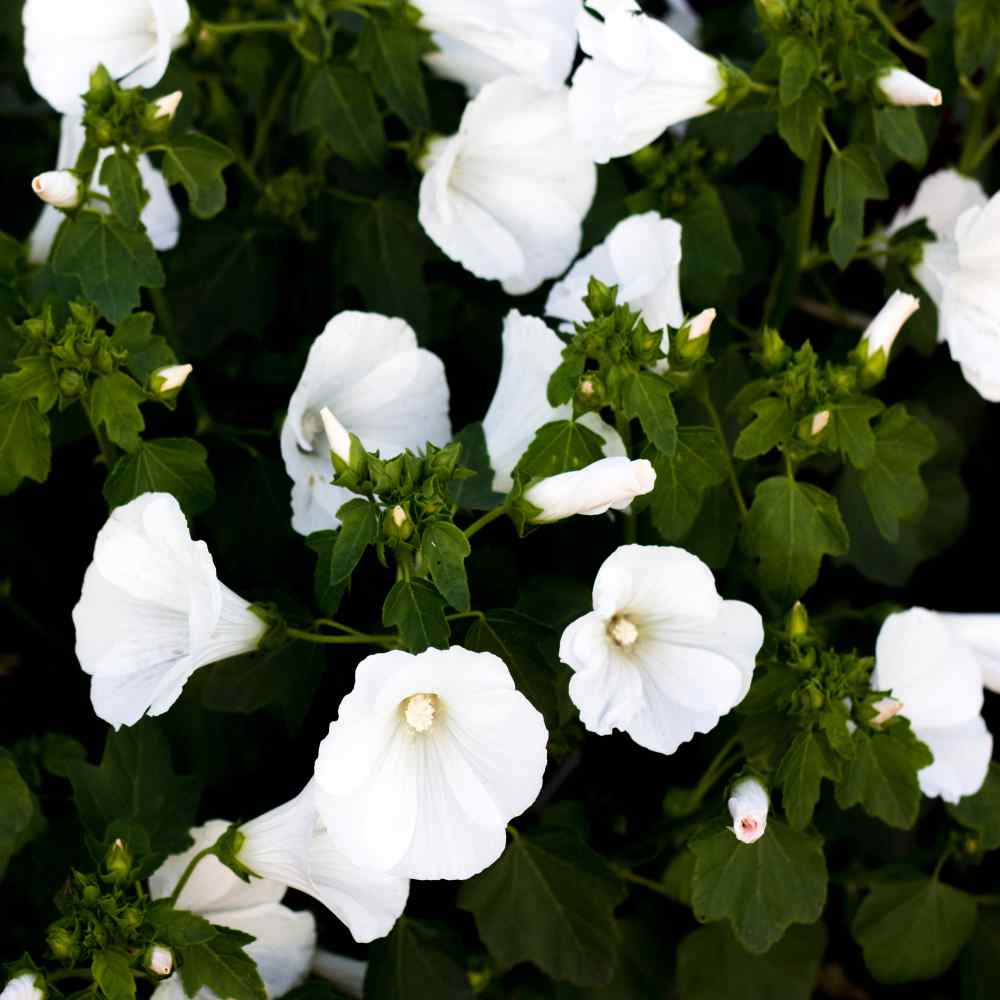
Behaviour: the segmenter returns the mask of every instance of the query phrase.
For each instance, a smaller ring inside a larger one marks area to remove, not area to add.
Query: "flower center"
[[[758,829],[758,821],[753,817],[745,817],[740,821],[741,828],[745,833],[750,834],[756,833]]]
[[[619,647],[627,649],[634,645],[638,638],[639,633],[635,624],[625,616],[615,615],[607,625],[607,633],[610,637]]]
[[[433,727],[439,710],[439,700],[437,695],[426,693],[417,693],[405,699],[401,706],[405,721],[412,731],[416,733],[425,733]]]
[[[301,424],[302,437],[309,445],[311,451],[314,451],[317,443],[325,433],[323,423],[319,412],[314,410],[308,410],[302,415]]]

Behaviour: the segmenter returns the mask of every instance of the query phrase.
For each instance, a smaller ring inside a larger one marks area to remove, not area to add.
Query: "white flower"
[[[543,479],[524,492],[524,499],[542,512],[531,519],[533,523],[551,523],[577,514],[588,515],[602,514],[610,509],[625,510],[634,498],[651,492],[655,486],[656,474],[650,462],[646,459],[630,460],[623,455],[599,460],[579,470],[566,472]]]
[[[630,154],[654,141],[667,127],[716,109],[712,101],[727,87],[718,62],[695,48],[667,25],[641,13],[633,0],[592,0],[587,6],[601,14],[601,21],[583,8],[577,17],[581,47],[589,57],[574,74],[569,105],[577,133],[598,163]]]
[[[357,667],[354,690],[341,701],[338,717],[320,746],[316,765],[317,805],[326,824],[346,855],[360,865],[419,879],[465,879],[494,863],[505,847],[507,822],[530,806],[539,793],[546,764],[547,732],[540,713],[516,690],[507,666],[495,655],[453,647],[447,650],[429,649],[417,655],[396,650],[367,657]]]
[[[939,615],[963,641],[975,651],[980,663],[985,687],[994,692],[1000,693],[1000,614],[939,613]]]
[[[174,967],[174,956],[172,950],[164,945],[154,944],[148,951],[145,963],[146,968],[157,976],[164,977],[170,975]]]
[[[278,998],[306,979],[315,949],[316,931],[313,914],[293,911],[280,903],[287,890],[286,885],[264,879],[253,879],[247,884],[214,857],[210,855],[199,862],[177,900],[178,909],[194,912],[214,924],[251,934],[255,939],[247,948],[247,953],[256,963],[270,997]],[[168,898],[196,853],[213,845],[230,825],[223,820],[214,820],[191,830],[195,844],[185,852],[170,856],[148,880],[152,899]],[[157,986],[153,994],[156,1000],[181,1000],[186,995],[177,974]],[[215,994],[206,988],[196,993],[196,1000],[213,1000]]]
[[[927,291],[939,310],[938,339],[947,342],[952,358],[960,364],[965,379],[988,401],[1000,402],[1000,194],[988,200],[978,183],[947,169],[923,180],[913,204],[897,215],[889,230],[893,232],[924,216],[938,240],[924,245],[922,261],[914,269],[914,275]]]
[[[886,71],[878,78],[877,85],[883,97],[891,104],[902,106],[940,106],[942,102],[942,94],[940,90],[931,86],[924,81],[904,69],[897,67]]]
[[[658,213],[651,211],[638,215],[630,216],[619,222],[604,241],[575,263],[566,276],[552,287],[545,308],[546,314],[571,323],[583,323],[591,318],[583,301],[590,277],[594,277],[606,285],[618,285],[618,300],[640,313],[650,330],[658,330],[668,325],[677,328],[683,323],[684,314],[680,295],[681,227],[675,220],[662,218]]]
[[[425,57],[426,63],[440,76],[463,83],[472,97],[487,83],[504,76],[513,75],[527,78],[544,89],[556,89],[564,83],[572,67],[577,47],[576,20],[580,0],[417,0],[416,6],[421,12],[420,25],[432,33],[432,39],[439,50]]]
[[[507,77],[491,82],[466,106],[457,135],[433,141],[423,165],[426,172],[420,187],[419,221],[432,240],[452,259],[480,278],[500,281],[508,294],[524,294],[565,270],[580,247],[582,221],[590,207],[596,188],[596,167],[575,138],[570,124],[567,87],[546,92],[528,79]]]
[[[36,985],[37,973],[30,972],[24,972],[9,980],[0,994],[0,1000],[44,1000],[46,993]]]
[[[748,777],[736,782],[731,791],[727,804],[733,822],[732,831],[740,842],[751,845],[765,834],[769,805],[769,795],[763,785],[756,778]]]
[[[364,986],[368,963],[360,960],[318,948],[313,960],[312,973],[328,981],[343,994],[356,1000],[363,1000]]]
[[[155,248],[160,251],[171,250],[179,240],[180,216],[161,172],[154,167],[148,157],[143,154],[138,159],[138,167],[143,186],[150,196],[141,214],[141,220]],[[33,263],[42,264],[48,259],[56,234],[65,216],[53,206],[47,204],[29,238],[29,258]],[[86,134],[81,118],[67,115],[62,118],[57,164],[60,172],[74,167],[86,140]],[[90,188],[96,193],[108,196],[108,189],[99,183],[101,167],[113,150],[108,147],[100,152]],[[104,212],[110,211],[107,203],[95,199],[88,207]]]
[[[553,407],[548,403],[547,390],[549,379],[561,362],[564,343],[541,320],[512,311],[505,317],[502,336],[502,365],[496,390],[482,424],[488,452],[494,472],[493,489],[498,492],[509,492],[513,486],[512,472],[539,428],[550,422],[572,419],[572,403]],[[596,413],[589,413],[580,418],[579,422],[605,439],[604,454],[608,456],[625,456],[626,450],[619,434]]]
[[[871,678],[872,689],[889,691],[902,705],[900,713],[910,720],[915,735],[931,749],[935,762],[918,773],[921,790],[929,797],[939,796],[951,804],[978,791],[985,779],[991,757],[993,740],[980,713],[983,703],[982,670],[975,651],[964,642],[945,617],[918,607],[889,616],[881,628],[876,645],[876,665]]]
[[[337,510],[354,495],[350,491],[330,484],[334,474],[320,411],[325,407],[370,450],[391,458],[405,450],[420,450],[429,442],[442,446],[452,438],[448,413],[449,394],[443,364],[437,356],[419,347],[414,331],[403,320],[370,313],[346,311],[333,318],[311,346],[303,373],[291,399],[281,435],[281,453],[292,482],[293,528],[302,534],[338,527]]]
[[[160,396],[175,393],[182,388],[193,369],[192,364],[183,364],[164,367],[157,370],[153,373],[151,380],[155,393]]]
[[[615,729],[626,731],[640,746],[669,755],[696,733],[708,733],[747,693],[763,637],[762,616],[748,604],[719,597],[711,570],[695,556],[677,547],[628,545],[618,548],[602,565],[593,584],[594,611],[568,625],[562,636],[559,657],[575,671],[568,690],[586,728],[603,736]]]
[[[861,343],[869,356],[876,354],[881,350],[887,360],[896,339],[904,324],[921,307],[918,297],[896,290],[862,334]]]
[[[77,207],[80,202],[82,184],[79,178],[69,170],[57,170],[46,172],[35,177],[32,182],[32,189],[37,196],[47,204],[59,209],[71,209]]]
[[[213,560],[204,542],[192,540],[184,514],[173,496],[163,493],[146,493],[113,511],[97,537],[93,560],[84,577],[81,599],[72,612],[76,631],[76,654],[84,671],[92,675],[91,696],[96,715],[115,727],[135,724],[144,714],[161,715],[176,701],[189,677],[201,666],[255,649],[268,628],[245,601],[218,580]]]
[[[80,114],[83,108],[81,97],[89,88],[89,77],[99,64],[104,64],[111,76],[127,87],[152,87],[163,77],[172,51],[181,41],[190,18],[188,0],[25,0],[23,11],[25,63],[33,88],[58,111],[65,114]]]
[[[663,18],[664,22],[675,32],[692,45],[697,45],[700,39],[701,31],[701,20],[699,16],[691,7],[687,0],[668,0],[666,13]]]

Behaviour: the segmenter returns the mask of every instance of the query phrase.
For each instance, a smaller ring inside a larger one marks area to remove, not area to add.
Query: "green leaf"
[[[927,141],[921,128],[914,107],[888,107],[874,110],[874,118],[876,133],[883,146],[916,169],[922,169],[926,163],[929,153]]]
[[[218,929],[202,916],[175,908],[169,900],[163,899],[152,902],[145,911],[146,920],[154,930],[157,941],[173,948],[184,948],[209,941],[218,935]]]
[[[914,736],[907,720],[897,716],[880,731],[855,730],[852,739],[856,750],[853,759],[845,764],[836,789],[837,804],[844,810],[858,803],[871,815],[894,827],[908,830],[916,821],[922,799],[916,773],[933,762],[933,757],[928,748]]]
[[[401,916],[389,935],[371,944],[364,990],[365,1000],[425,1000],[432,997],[436,1000],[472,1000],[473,995],[463,967],[463,945],[451,931]]]
[[[444,614],[445,601],[435,588],[425,580],[417,579],[408,580],[404,579],[396,582],[385,599],[382,615],[383,625],[397,627],[401,637],[411,653],[418,653],[429,647],[447,648],[450,632],[449,626]]]
[[[375,541],[378,528],[377,509],[370,500],[358,498],[349,501],[338,509],[337,515],[341,523],[332,549],[329,567],[328,586],[338,586],[349,578],[363,556],[368,546]]]
[[[714,429],[699,427],[679,428],[676,449],[671,457],[655,451],[652,456],[656,479],[655,488],[650,498],[649,504],[654,525],[666,541],[677,542],[690,531],[701,508],[705,492],[713,486],[724,482],[727,475],[727,457]]]
[[[955,57],[958,70],[965,75],[972,75],[980,66],[991,66],[996,62],[997,52],[1000,47],[1000,10],[992,0],[958,0],[954,13],[955,43]]]
[[[739,995],[754,1000],[808,1000],[812,997],[826,940],[823,924],[791,927],[774,947],[762,955],[751,954],[742,947],[727,922],[717,922],[695,931],[682,940],[678,948],[678,993],[686,1000],[719,1000],[733,995],[734,984],[739,984]]]
[[[111,341],[113,347],[127,352],[127,359],[125,365],[138,382],[145,384],[151,375],[158,369],[176,364],[176,357],[172,349],[164,337],[153,334],[154,318],[150,313],[138,312],[130,315],[116,325]]]
[[[494,492],[492,485],[494,476],[481,422],[475,422],[466,426],[453,438],[463,446],[460,461],[461,466],[475,471],[475,476],[460,480],[453,481],[448,484],[448,491],[451,501],[458,506],[470,510],[491,510],[503,502],[503,495]]]
[[[128,452],[134,452],[139,446],[141,433],[145,426],[140,406],[149,399],[146,391],[121,370],[97,378],[91,387],[85,401],[90,418],[96,426],[104,426],[110,440]]]
[[[717,155],[721,153],[730,167],[738,164],[753,152],[768,134],[774,131],[776,124],[776,115],[764,105],[755,104],[748,100],[735,107],[722,109],[715,113],[692,119],[687,127],[686,138],[700,141]],[[602,239],[613,226],[609,226]]]
[[[576,421],[564,420],[548,423],[540,428],[514,470],[514,475],[519,477],[525,482],[534,478],[543,478],[582,468],[604,457],[604,441],[598,434]]]
[[[665,379],[649,371],[642,371],[629,377],[623,385],[623,402],[626,415],[630,418],[638,418],[646,436],[659,452],[668,457],[673,456],[677,443],[677,419],[671,398],[671,389]]]
[[[975,929],[977,910],[975,900],[967,894],[933,879],[916,878],[901,882],[888,882],[876,885],[862,903],[852,923],[851,932],[862,948],[866,965],[878,982],[890,984],[936,978],[949,968]]]
[[[683,547],[696,555],[714,570],[723,569],[727,564],[740,527],[740,513],[729,485],[721,485],[705,491],[699,512],[690,530],[683,540]]]
[[[11,857],[21,847],[22,839],[30,828],[35,812],[35,803],[31,792],[19,773],[13,757],[6,750],[0,749],[0,876],[2,876]]]
[[[192,214],[201,219],[209,219],[221,212],[226,203],[226,186],[223,176],[224,169],[235,161],[235,157],[230,149],[205,135],[191,131],[173,139],[165,151],[162,170],[165,178],[170,184],[182,183],[187,193]]]
[[[109,732],[101,765],[95,766],[80,762],[71,763],[67,769],[81,821],[93,838],[101,840],[108,825],[115,821],[129,822],[145,828],[156,851],[176,853],[186,850],[191,842],[188,832],[194,821],[198,797],[197,779],[178,777],[171,768],[169,748],[156,722],[146,719],[131,727]]]
[[[839,773],[839,764],[824,735],[811,730],[799,733],[782,758],[775,776],[775,782],[782,787],[782,803],[785,814],[793,828],[802,830],[810,823],[815,806],[819,799],[822,778],[836,779]]]
[[[125,504],[146,492],[167,492],[173,495],[189,518],[209,508],[215,500],[215,484],[213,476],[207,465],[207,452],[201,444],[191,438],[163,438],[147,441],[140,441],[135,450],[120,457],[111,470],[103,489],[104,496],[111,509]]]
[[[155,250],[144,230],[128,228],[114,217],[85,211],[64,223],[53,260],[53,266],[57,274],[79,278],[84,293],[113,324],[119,322],[140,305],[141,287],[159,288],[164,286],[165,277]]]
[[[963,951],[961,958],[962,1000],[994,1000],[1000,993],[1000,910],[980,906],[974,934]]]
[[[864,209],[866,200],[888,198],[888,190],[878,162],[870,148],[863,145],[850,145],[831,157],[825,174],[824,201],[826,215],[833,218],[829,240],[831,253],[839,268],[844,269],[852,258],[864,233]]]
[[[820,837],[795,831],[772,815],[762,838],[752,844],[742,844],[728,828],[694,841],[689,845],[696,857],[692,891],[692,903],[696,916],[703,921],[728,919],[738,940],[748,951],[758,954],[770,949],[793,923],[813,924],[820,918],[826,898],[827,872]]]
[[[875,435],[876,445],[874,458],[861,474],[860,485],[879,531],[890,542],[898,541],[901,521],[916,520],[926,509],[930,498],[920,474],[920,466],[931,459],[937,450],[935,434],[922,422],[910,416],[903,405],[897,404],[888,410],[881,419]]]
[[[298,133],[315,129],[323,136],[335,153],[344,157],[361,169],[378,168],[384,158],[386,146],[382,121],[375,104],[372,88],[367,78],[357,71],[346,66],[318,65],[308,72],[297,93],[293,113],[293,130]]]
[[[243,949],[254,940],[252,936],[223,927],[218,927],[216,936],[202,943],[191,945],[185,948],[180,973],[185,992],[190,997],[194,997],[201,988],[208,988],[215,994],[228,1000],[267,1000],[268,994],[254,961]]]
[[[411,23],[401,20],[395,23],[371,13],[366,20],[359,37],[355,55],[359,68],[369,76],[374,86],[390,107],[411,129],[425,129],[430,127],[430,113],[423,80],[422,55],[430,48],[428,36]]]
[[[94,955],[91,967],[92,974],[102,994],[109,1000],[133,1000],[136,994],[135,981],[131,973],[130,961],[125,952],[117,949],[107,949]]]
[[[681,282],[684,301],[688,306],[716,304],[723,296],[730,278],[740,274],[744,265],[743,258],[730,226],[729,218],[718,191],[709,185],[704,185],[675,216],[682,226]]]
[[[25,477],[41,483],[48,478],[51,462],[50,423],[41,410],[51,407],[57,398],[55,378],[47,358],[37,356],[18,360],[19,371],[0,377],[0,495],[11,494]]]
[[[782,39],[778,49],[781,65],[779,85],[780,104],[785,107],[793,104],[801,98],[819,69],[820,55],[815,42],[811,39],[800,35],[789,35]]]
[[[780,476],[771,478],[759,484],[744,529],[744,543],[751,554],[759,560],[762,583],[765,589],[789,604],[803,594],[816,580],[823,555],[843,555],[847,551],[849,539],[834,498],[817,487]]]
[[[471,546],[464,533],[450,522],[433,522],[424,530],[421,540],[421,554],[429,567],[434,584],[450,605],[459,611],[468,611],[470,606],[469,588],[465,566],[465,560],[471,552]]]
[[[831,103],[826,89],[814,80],[796,101],[780,108],[778,118],[778,130],[781,137],[796,156],[803,160],[807,160],[816,140],[818,128],[825,108]]]
[[[953,817],[965,826],[979,833],[982,848],[989,851],[1000,847],[1000,764],[991,763],[984,783],[976,794],[964,797],[955,805],[948,805],[948,810]]]
[[[109,189],[113,212],[126,227],[134,228],[139,225],[140,217],[146,198],[138,168],[129,155],[120,152],[111,154],[104,162],[100,174],[100,183]]]
[[[774,397],[766,397],[751,404],[749,408],[755,415],[755,419],[742,430],[733,447],[734,456],[742,460],[747,460],[765,454],[772,449],[784,443],[795,431],[795,419],[784,400]]]
[[[10,404],[20,400],[35,400],[41,413],[46,413],[54,406],[59,397],[58,383],[51,356],[43,354],[16,358],[14,362],[16,370],[0,378],[0,401],[5,404]]]
[[[530,834],[516,834],[497,863],[459,888],[458,906],[473,913],[482,940],[502,967],[532,960],[551,977],[583,985],[608,984],[615,970],[618,942],[613,912],[625,895],[624,887],[599,855],[593,852],[575,832],[564,828],[541,828]]]
[[[831,419],[827,431],[830,443],[856,468],[862,469],[870,465],[876,455],[876,439],[870,425],[871,420],[884,410],[884,405],[878,400],[872,397],[859,396],[846,399],[830,406]]]

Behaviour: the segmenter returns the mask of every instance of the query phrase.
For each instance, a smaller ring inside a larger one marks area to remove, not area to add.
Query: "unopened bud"
[[[823,410],[813,415],[810,427],[810,432],[812,437],[817,437],[824,431],[830,422],[831,414],[829,410]]]
[[[878,87],[883,97],[891,104],[899,106],[928,106],[937,107],[942,104],[942,94],[940,90],[931,86],[918,77],[902,68],[897,67],[888,70],[878,78]]]
[[[388,515],[383,524],[384,531],[387,537],[399,539],[405,541],[413,535],[414,525],[403,505],[396,505],[388,511]]]
[[[858,353],[864,361],[864,380],[870,385],[881,379],[884,375],[892,347],[905,322],[920,308],[920,302],[917,297],[897,290],[891,296],[863,333],[858,346]]]
[[[131,853],[122,839],[118,837],[109,849],[105,856],[105,868],[108,876],[115,882],[125,882],[132,871],[133,858]]]
[[[173,119],[180,104],[183,96],[183,92],[178,90],[154,100],[155,113],[154,118],[166,118],[168,121]]]
[[[159,368],[150,378],[150,387],[153,394],[160,398],[172,396],[179,392],[194,368],[190,363]]]
[[[699,313],[690,321],[688,339],[691,341],[696,340],[708,334],[717,316],[717,311],[713,308],[708,308]]]
[[[765,834],[769,805],[769,796],[761,782],[754,778],[744,778],[733,786],[727,805],[733,821],[732,831],[740,842],[751,845]]]
[[[53,926],[47,936],[47,943],[52,954],[58,961],[70,962],[76,959],[77,951],[77,944],[73,934],[67,927]]]
[[[901,711],[903,707],[903,703],[892,697],[886,697],[877,701],[872,704],[872,708],[876,711],[876,715],[870,720],[873,727],[879,728]]]
[[[146,969],[157,976],[164,977],[169,976],[173,970],[174,964],[174,956],[170,948],[154,943],[147,951],[144,964]]]
[[[78,207],[80,203],[82,186],[79,178],[69,170],[57,170],[46,172],[35,177],[32,181],[32,188],[36,195],[44,202],[60,209],[72,209]]]
[[[809,632],[809,619],[807,611],[801,601],[797,601],[789,613],[787,619],[787,635],[792,639],[803,637]]]
[[[81,395],[85,387],[85,380],[83,375],[78,370],[72,369],[66,369],[59,375],[58,385],[60,393],[65,399],[74,399]]]
[[[351,450],[350,435],[346,428],[342,425],[329,408],[325,407],[321,409],[320,414],[331,451],[346,464],[350,465],[350,454]]]
[[[406,512],[401,505],[396,505],[391,512],[391,516],[394,523],[397,527],[401,527],[408,519]]]
[[[783,365],[792,352],[776,329],[768,327],[762,333],[759,357],[761,365],[767,370],[772,371]]]

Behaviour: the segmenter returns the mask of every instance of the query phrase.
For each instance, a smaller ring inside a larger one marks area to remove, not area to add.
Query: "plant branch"
[[[505,514],[505,508],[501,506],[489,511],[484,514],[465,529],[464,533],[467,539],[472,537],[485,527]]]
[[[728,443],[717,408],[711,398],[707,384],[703,384],[698,396],[699,400],[708,413],[726,459],[728,478],[730,487],[742,519],[748,517],[748,509],[742,494],[737,474]]]
[[[171,905],[175,906],[185,886],[192,876],[197,865],[206,857],[216,855],[215,845],[213,845],[197,853],[190,861],[182,874],[169,898]]]
[[[332,636],[290,627],[286,629],[286,634],[292,638],[317,644],[336,645],[376,645],[388,649],[397,649],[399,645],[398,639],[391,635],[380,635],[356,633]]]

